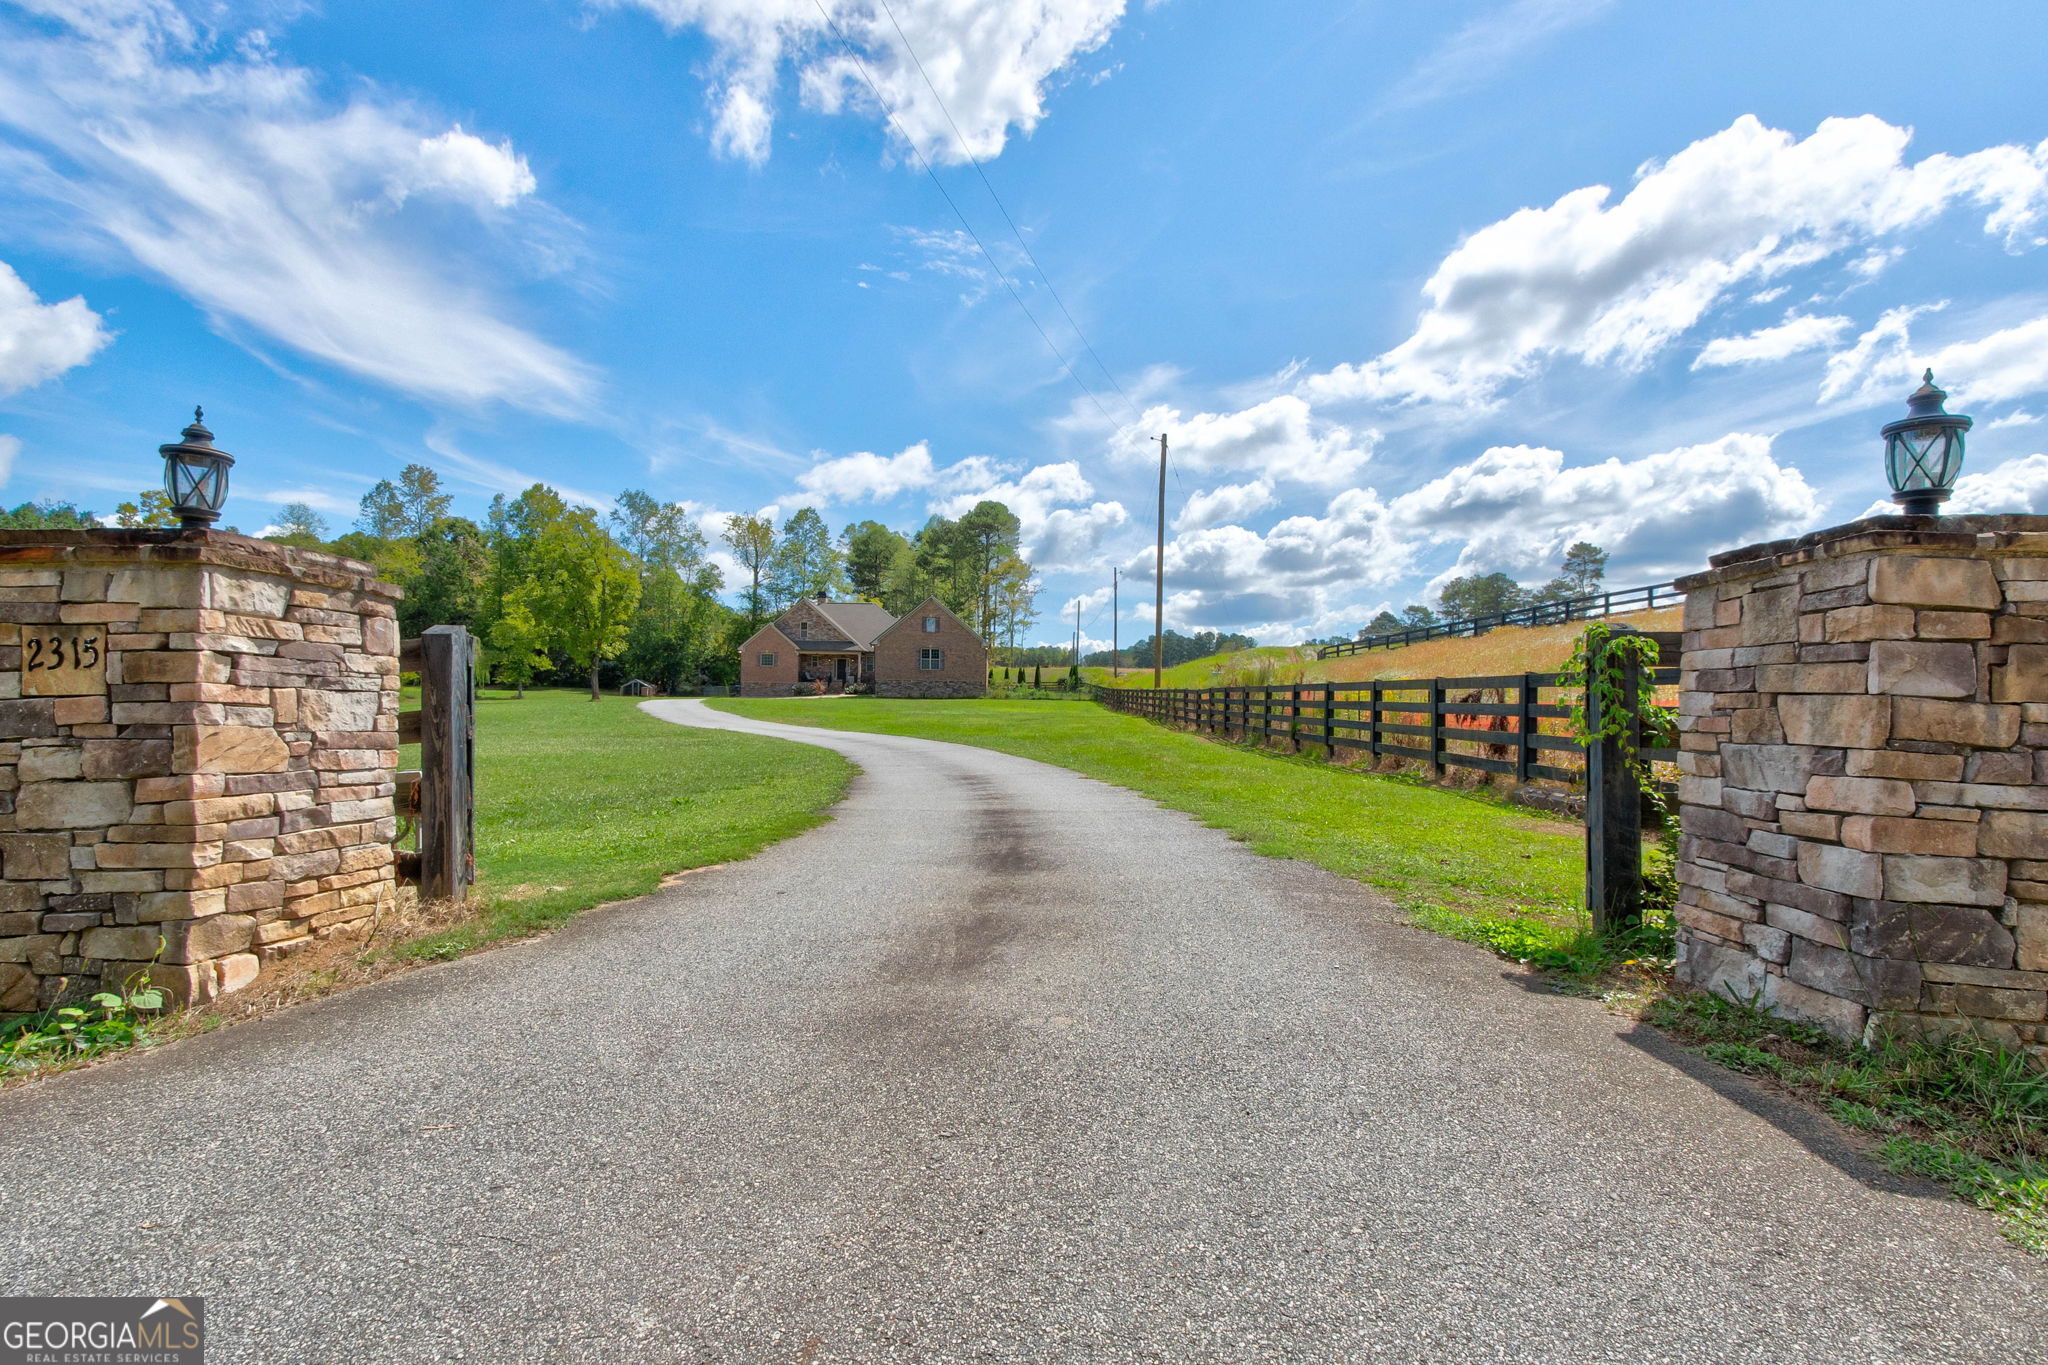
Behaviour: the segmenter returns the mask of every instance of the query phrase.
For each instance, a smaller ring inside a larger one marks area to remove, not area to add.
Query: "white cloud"
[[[1977,338],[1916,349],[1910,334],[1914,318],[1940,309],[1942,305],[1889,309],[1853,346],[1829,357],[1820,393],[1823,402],[1842,397],[1871,398],[1890,394],[1901,400],[1918,382],[1924,370],[1932,368],[1938,382],[1952,394],[1950,411],[1958,410],[1957,404],[2011,401],[2048,390],[2048,316],[2042,316]]]
[[[2043,420],[2040,415],[2022,410],[1986,422],[1982,429],[1987,432],[2036,425]]]
[[[1512,0],[1508,3],[1470,20],[1399,82],[1384,102],[1391,107],[1413,106],[1479,85],[1514,63],[1521,55],[1557,33],[1590,21],[1612,6],[1613,0]]]
[[[1017,467],[977,455],[951,465],[935,479],[931,511],[947,517],[959,517],[983,499],[1003,502],[1018,518],[1026,557],[1039,569],[1053,571],[1091,567],[1099,557],[1103,540],[1129,517],[1120,502],[1095,499],[1095,490],[1076,462],[1067,461],[1037,466],[1017,474]]]
[[[521,157],[457,127],[439,130],[412,104],[365,89],[341,106],[322,97],[315,74],[277,59],[259,31],[218,47],[167,4],[39,5],[56,23],[36,31],[0,20],[0,148],[14,192],[56,205],[76,230],[65,242],[125,258],[192,299],[230,336],[258,335],[418,398],[464,404],[500,402],[563,415],[581,411],[594,380],[587,366],[511,321],[492,295],[491,262],[525,273],[560,264],[566,221],[531,202],[534,178]],[[412,199],[440,199],[467,209],[478,219],[469,229],[414,211]]]
[[[0,398],[44,382],[88,361],[111,339],[97,314],[79,297],[45,305],[9,265],[0,261]]]
[[[1414,540],[1399,528],[1387,507],[1372,489],[1346,489],[1333,496],[1322,516],[1288,516],[1263,533],[1233,524],[1180,532],[1166,546],[1168,617],[1174,628],[1282,629],[1285,622],[1318,621],[1343,607],[1357,589],[1392,584],[1412,572]],[[1153,552],[1148,549],[1123,564],[1126,581],[1149,586],[1154,574]]]
[[[1156,432],[1168,434],[1169,458],[1183,470],[1207,473],[1249,473],[1265,478],[1326,485],[1347,481],[1367,462],[1379,435],[1316,418],[1307,402],[1294,394],[1283,394],[1237,412],[1183,414],[1164,404],[1147,409],[1139,422],[1126,429],[1116,452],[1129,464],[1153,464],[1157,458]]]
[[[1827,403],[1846,396],[1859,399],[1875,397],[1884,387],[1895,385],[1913,373],[1909,325],[1917,317],[1946,307],[1945,301],[1927,305],[1905,306],[1889,309],[1847,349],[1828,356],[1819,392],[1820,400]]]
[[[1193,530],[1228,522],[1239,522],[1251,514],[1274,505],[1274,490],[1270,480],[1261,479],[1243,484],[1222,486],[1190,495],[1174,523],[1177,530]]]
[[[1951,497],[1941,508],[1944,515],[2048,512],[2048,454],[2036,453],[2001,464],[1981,473],[1965,473],[1957,479]],[[1898,507],[1886,500],[1867,515],[1897,513]]]
[[[1463,542],[1455,573],[1502,571],[1521,577],[1549,576],[1567,545],[1583,539],[1609,550],[1613,569],[1628,577],[1657,577],[1699,569],[1712,552],[1801,530],[1819,518],[1823,506],[1798,469],[1776,463],[1768,436],[1733,433],[1717,441],[1641,457],[1566,468],[1560,451],[1526,446],[1496,447],[1391,502],[1391,514],[1404,529],[1433,539]]]
[[[1852,324],[1848,317],[1789,316],[1783,323],[1739,336],[1714,338],[1705,345],[1694,362],[1692,369],[1770,362],[1834,344]]]
[[[401,200],[406,193],[436,193],[462,202],[502,209],[535,192],[538,184],[523,156],[518,155],[507,141],[492,145],[463,130],[459,124],[441,135],[420,139],[410,173],[394,180],[393,195]]]
[[[1546,207],[1524,209],[1474,232],[1446,256],[1424,287],[1425,307],[1411,336],[1374,360],[1311,377],[1300,390],[1312,398],[1486,404],[1504,386],[1557,355],[1623,369],[1638,368],[1688,330],[1733,291],[1929,222],[1949,208],[1968,203],[1985,211],[1984,229],[2015,250],[2030,246],[2048,204],[2048,144],[1997,146],[1960,157],[1937,153],[1909,165],[1903,155],[1911,132],[1870,116],[1828,120],[1802,141],[1744,114],[1727,128],[1637,172],[1634,186],[1616,202],[1607,186],[1577,188]]]
[[[10,435],[0,434],[0,487],[4,487],[10,479],[14,462],[20,452],[21,446],[19,439]]]
[[[1105,43],[1125,10],[1124,0],[1016,0],[996,6],[969,0],[894,0],[890,15],[874,0],[823,0],[837,33],[813,0],[593,0],[605,8],[635,8],[651,14],[670,31],[698,28],[713,47],[707,96],[712,115],[711,142],[718,154],[758,164],[768,159],[784,67],[793,67],[805,106],[833,115],[853,110],[878,121],[882,116],[861,70],[838,39],[843,34],[911,141],[934,161],[954,163],[999,155],[1013,131],[1028,135],[1044,117],[1047,87],[1077,59]]]
[[[921,441],[889,457],[867,452],[857,452],[846,456],[822,460],[797,478],[800,488],[820,504],[889,501],[906,492],[930,488],[937,476],[927,443]]]

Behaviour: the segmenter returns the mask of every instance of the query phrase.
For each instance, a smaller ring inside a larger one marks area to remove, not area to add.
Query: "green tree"
[[[669,690],[680,690],[679,685],[700,671],[729,614],[716,600],[723,583],[720,571],[706,560],[707,544],[704,535],[680,504],[663,504],[641,490],[622,492],[610,519],[618,540],[637,560],[642,590],[622,661],[634,676],[660,681]]]
[[[327,520],[309,504],[302,502],[289,502],[281,507],[272,532],[266,539],[300,548],[317,549],[324,545],[328,531]]]
[[[420,573],[423,560],[418,542],[408,539],[382,539],[363,532],[349,532],[335,539],[327,548],[333,553],[369,563],[375,568],[379,577],[402,586],[414,580]]]
[[[485,637],[515,592],[531,577],[530,559],[541,532],[566,514],[567,504],[555,490],[536,482],[511,500],[497,494],[490,504],[483,533],[489,558],[483,604],[477,622]]]
[[[1403,609],[1401,616],[1402,625],[1409,629],[1416,629],[1438,624],[1437,615],[1425,605],[1411,604]]]
[[[420,569],[403,583],[407,594],[398,607],[402,633],[413,637],[429,626],[447,624],[476,625],[485,605],[490,558],[483,531],[467,518],[443,517],[422,535],[412,539],[420,558]]]
[[[1446,620],[1460,620],[1506,612],[1527,604],[1530,596],[1520,585],[1502,572],[1483,575],[1468,575],[1446,582],[1439,593],[1439,608]]]
[[[1382,610],[1359,632],[1360,638],[1396,632],[1405,628],[1402,620],[1389,610]]]
[[[1568,585],[1571,595],[1580,596],[1599,591],[1604,578],[1608,553],[1599,547],[1583,541],[1570,545],[1564,554],[1560,579]]]
[[[0,511],[0,529],[97,529],[101,523],[92,512],[81,510],[72,504],[44,501],[35,503],[25,502],[8,511]]]
[[[358,529],[382,539],[423,536],[447,514],[452,504],[452,496],[443,492],[440,477],[432,468],[418,464],[409,464],[402,469],[398,481],[381,480],[361,499]]]
[[[728,516],[722,538],[750,578],[743,600],[743,618],[748,628],[742,640],[752,635],[768,618],[769,612],[763,586],[764,575],[774,554],[775,548],[773,523],[767,518],[735,514]]]
[[[954,525],[955,560],[960,592],[966,596],[967,618],[984,640],[993,638],[998,624],[1003,578],[1020,571],[1028,578],[1030,570],[1020,556],[1021,527],[1017,517],[1001,502],[983,499]]]
[[[878,522],[867,520],[847,526],[841,533],[841,542],[848,580],[852,593],[862,599],[879,602],[883,599],[890,576],[910,553],[909,542],[900,534]]]
[[[525,688],[537,670],[547,668],[551,662],[543,650],[546,634],[525,597],[516,593],[505,605],[488,638],[494,671],[501,680],[514,682],[518,699],[523,699]]]
[[[116,524],[122,528],[169,527],[178,525],[180,519],[173,509],[169,496],[164,490],[152,488],[139,493],[137,501],[118,503],[114,513]]]
[[[551,649],[565,656],[573,668],[587,673],[592,701],[600,700],[599,665],[624,651],[640,593],[640,581],[633,558],[607,534],[590,508],[576,507],[542,530],[532,548],[529,603]]]
[[[815,509],[802,507],[786,519],[768,565],[769,598],[778,610],[806,596],[844,591],[843,564],[824,520]]]

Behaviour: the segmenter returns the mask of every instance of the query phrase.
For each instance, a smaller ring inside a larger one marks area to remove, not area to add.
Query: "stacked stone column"
[[[195,1000],[247,986],[267,961],[372,913],[393,894],[394,774],[397,746],[397,590],[356,561],[212,531],[0,532],[0,1015],[24,1012],[140,976]],[[60,627],[103,626],[103,695],[23,696],[24,646]]]
[[[2048,517],[1889,517],[1715,556],[1710,572],[1679,580],[1687,595],[1682,683],[1679,973],[1685,980],[1854,1037],[1885,1025],[1932,1031],[1970,1028],[2048,1060]]]

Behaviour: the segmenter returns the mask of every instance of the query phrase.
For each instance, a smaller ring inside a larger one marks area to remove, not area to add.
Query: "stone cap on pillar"
[[[2015,555],[2048,555],[2048,516],[2025,514],[1991,514],[1959,516],[1884,515],[1866,518],[1792,538],[1755,544],[1711,555],[1708,570],[1675,579],[1675,588],[1685,592],[1748,578],[1798,565],[1856,554],[1897,550],[1983,554],[1986,550]]]
[[[325,588],[371,594],[396,601],[405,596],[399,585],[380,579],[376,567],[360,560],[228,532],[197,529],[144,527],[136,528],[0,530],[0,567],[57,566],[115,562],[125,564],[204,565],[291,577]]]

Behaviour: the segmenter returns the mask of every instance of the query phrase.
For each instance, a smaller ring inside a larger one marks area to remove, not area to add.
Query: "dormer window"
[[[810,623],[807,621],[800,621],[797,625],[797,633],[800,638],[808,638],[810,633]]]
[[[923,618],[922,626],[924,633],[937,633],[939,629],[939,619],[935,616],[927,616]]]

